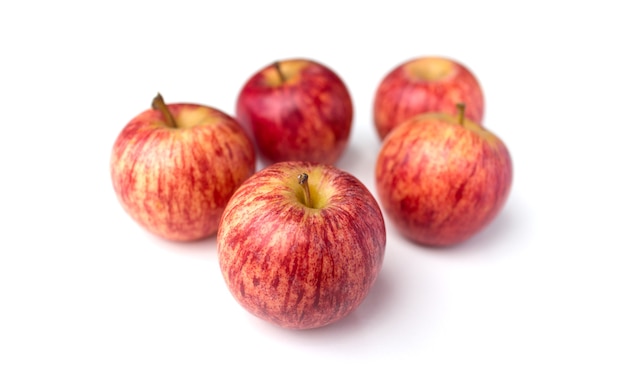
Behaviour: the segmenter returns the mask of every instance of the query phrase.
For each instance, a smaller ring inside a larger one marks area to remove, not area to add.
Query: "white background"
[[[0,390],[111,390],[302,389],[541,390],[622,390],[626,388],[626,283],[624,153],[626,126],[624,18],[614,1],[575,2],[529,1],[514,3],[483,1],[402,2],[387,0],[374,5],[357,2],[319,1],[128,2],[97,5],[62,0],[2,3],[0,18]],[[218,269],[215,238],[191,244],[169,243],[146,233],[123,212],[112,190],[108,166],[112,144],[125,123],[147,107],[159,90],[168,102],[202,102],[232,114],[239,89],[249,76],[267,63],[290,57],[309,57],[330,66],[343,78],[352,94],[356,115],[349,147],[338,166],[353,173],[373,191],[373,167],[379,145],[373,126],[371,108],[376,85],[390,69],[410,58],[430,54],[449,56],[466,64],[480,80],[486,94],[485,126],[506,141],[514,161],[514,184],[508,202],[499,217],[484,231],[460,246],[429,250],[407,242],[388,224],[388,243],[383,271],[370,295],[356,312],[333,326],[302,332],[279,329],[249,315],[231,298]]]

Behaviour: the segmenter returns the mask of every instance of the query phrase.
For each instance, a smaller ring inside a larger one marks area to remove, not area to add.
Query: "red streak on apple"
[[[421,244],[439,246],[455,244],[466,240],[487,225],[499,213],[508,197],[512,181],[512,162],[507,148],[497,136],[467,118],[462,125],[458,123],[458,118],[443,114],[425,114],[407,120],[393,130],[383,143],[376,166],[376,185],[383,209],[400,232],[405,236]]]
[[[284,162],[270,166],[254,175],[237,190],[223,215],[218,234],[218,251],[222,272],[232,294],[241,305],[256,316],[286,328],[302,329],[320,327],[337,321],[356,309],[366,296],[381,269],[385,244],[385,230],[382,214],[376,202],[364,185],[349,174],[337,175],[334,168],[294,162]],[[307,172],[312,207],[305,206],[304,191],[298,181],[298,175]]]
[[[385,137],[393,128],[405,120],[416,115],[429,112],[442,112],[450,114],[456,113],[456,104],[461,101],[466,103],[465,117],[479,123],[482,121],[484,112],[484,99],[481,87],[478,81],[468,68],[457,62],[449,59],[436,57],[424,57],[408,61],[395,68],[383,78],[377,89],[374,102],[374,123],[381,139]]]
[[[168,104],[169,109],[178,122],[180,129],[167,127],[163,114],[156,110],[147,110],[130,121],[120,134],[114,144],[111,161],[111,172],[114,188],[122,205],[132,218],[151,232],[171,240],[195,240],[215,233],[222,212],[234,190],[255,171],[254,147],[239,125],[231,118],[217,110],[188,104]],[[192,125],[198,121],[204,122],[196,126]]]

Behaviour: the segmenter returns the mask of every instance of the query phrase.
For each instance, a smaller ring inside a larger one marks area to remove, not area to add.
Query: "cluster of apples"
[[[512,181],[512,162],[508,149],[502,140],[481,125],[484,112],[484,96],[477,78],[461,63],[446,58],[426,57],[411,60],[397,67],[382,80],[376,93],[374,107],[375,126],[383,142],[376,164],[376,186],[380,200],[389,218],[403,235],[420,244],[432,246],[443,246],[456,244],[466,240],[484,228],[499,213],[508,197]]]
[[[353,103],[345,84],[329,67],[308,59],[290,59],[267,65],[254,74],[243,86],[239,94],[234,118],[210,106],[188,103],[166,104],[158,94],[151,107],[128,122],[114,143],[110,168],[114,189],[124,210],[145,229],[168,240],[192,241],[216,234],[220,268],[228,288],[238,303],[254,315],[285,328],[300,329],[316,328],[334,323],[355,310],[367,296],[381,269],[386,245],[386,229],[381,209],[371,192],[355,176],[334,166],[347,146],[353,119]],[[481,88],[469,70],[452,59],[425,57],[408,61],[390,72],[379,85],[374,102],[374,122],[382,143],[376,163],[376,185],[383,209],[402,234],[418,243],[428,245],[449,245],[465,240],[487,225],[503,206],[510,189],[512,174],[510,155],[502,141],[481,126],[484,103]],[[264,168],[256,172],[257,156],[265,162]]]

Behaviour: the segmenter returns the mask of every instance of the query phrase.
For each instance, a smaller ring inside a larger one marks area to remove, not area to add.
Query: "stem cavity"
[[[279,76],[281,83],[285,83],[286,81],[286,80],[285,76],[280,67],[280,63],[277,61],[273,64]]]
[[[306,207],[312,208],[310,191],[308,183],[308,174],[304,173],[302,173],[298,175],[298,183],[302,186],[304,194],[304,203]]]
[[[160,93],[159,92],[152,102],[152,108],[161,112],[163,116],[168,127],[177,128],[177,124],[172,114]]]
[[[464,125],[465,113],[465,104],[463,103],[457,103],[456,108],[457,106],[458,118],[459,123],[462,127]]]

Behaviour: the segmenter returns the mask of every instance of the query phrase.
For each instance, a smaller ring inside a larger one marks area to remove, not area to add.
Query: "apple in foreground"
[[[384,141],[379,152],[375,170],[376,187],[383,210],[400,233],[419,244],[434,246],[445,246],[459,243],[473,236],[495,218],[506,202],[512,183],[512,161],[508,150],[503,141],[480,125],[464,117],[462,104],[457,116],[441,113],[422,114],[405,121],[393,130]]]
[[[236,104],[236,118],[254,139],[262,158],[269,163],[284,161],[308,161],[333,165],[341,156],[346,147],[351,131],[353,116],[353,104],[347,87],[335,72],[323,64],[307,59],[288,59],[268,65],[255,73],[244,85],[239,93]]]
[[[257,172],[238,189],[229,202],[221,220],[217,235],[217,247],[220,267],[227,286],[238,303],[257,317],[284,328],[305,329],[321,327],[340,320],[356,309],[367,296],[381,269],[386,241],[386,233],[382,213],[372,194],[360,181],[350,174],[329,165],[290,161],[276,163]]]
[[[189,241],[203,238],[215,234],[223,210],[235,189],[255,172],[256,163],[253,143],[238,123],[230,116],[212,107],[188,103],[165,104],[160,94],[153,100],[153,108],[140,113],[125,126],[115,141],[110,162],[111,174],[114,190],[125,211],[138,223],[149,231],[163,238],[178,241]]]
[[[448,58],[432,56],[414,58],[399,65],[386,75],[380,83],[375,93],[374,105],[373,110],[375,127],[381,140],[396,126],[405,120],[415,115],[430,112],[442,112],[454,115],[456,111],[456,103],[463,102],[466,106],[465,116],[469,119],[479,123],[483,121],[484,107],[484,98],[482,89],[477,79],[469,69],[458,61]]]

